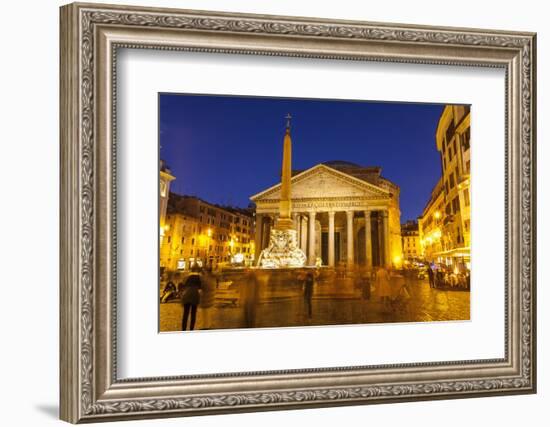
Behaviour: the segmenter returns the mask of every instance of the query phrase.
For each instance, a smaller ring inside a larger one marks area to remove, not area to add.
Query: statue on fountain
[[[306,256],[302,250],[297,246],[297,233],[291,215],[292,206],[291,201],[291,156],[292,146],[290,132],[290,123],[291,117],[288,113],[286,117],[287,121],[283,145],[283,155],[281,181],[281,195],[279,205],[279,215],[274,226],[271,231],[269,246],[261,252],[258,261],[258,266],[266,268],[303,267],[306,261]]]

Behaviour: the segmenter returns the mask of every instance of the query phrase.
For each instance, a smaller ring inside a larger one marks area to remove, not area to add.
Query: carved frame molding
[[[60,377],[61,387],[61,419],[71,422],[97,421],[356,404],[508,394],[533,393],[536,389],[535,248],[536,206],[535,161],[535,34],[471,29],[442,28],[301,18],[71,3],[61,8],[61,83],[60,87],[61,183]],[[360,366],[163,378],[118,379],[116,373],[116,230],[116,108],[116,52],[119,47],[303,57],[350,60],[501,67],[506,70],[506,235],[506,296],[505,355],[503,359],[374,366]]]

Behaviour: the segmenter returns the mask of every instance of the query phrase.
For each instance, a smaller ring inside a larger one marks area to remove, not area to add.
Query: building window
[[[455,180],[454,173],[451,173],[450,175],[449,182],[449,186],[451,189],[454,188],[455,184]]]
[[[470,147],[470,128],[468,127],[465,132],[461,135],[461,143],[464,151],[468,150]]]
[[[182,237],[181,239],[181,243],[184,244],[185,240],[185,237]]]
[[[464,201],[465,206],[470,206],[470,200],[469,193],[469,189],[466,189],[463,191]]]
[[[460,206],[458,196],[457,196],[453,199],[452,203],[453,209],[453,213],[455,213],[459,212]]]
[[[170,243],[171,241],[171,236],[168,236],[167,242]]]
[[[446,138],[447,144],[449,144],[453,136],[455,131],[454,122],[452,119],[447,128],[446,133]]]
[[[195,243],[195,238],[192,238],[191,244],[194,245]]]

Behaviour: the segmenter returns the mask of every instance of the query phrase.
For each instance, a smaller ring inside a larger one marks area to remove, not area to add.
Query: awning
[[[460,258],[469,258],[470,256],[470,247],[462,247],[460,248],[455,248],[450,250],[438,252],[433,254],[435,256],[453,257]]]

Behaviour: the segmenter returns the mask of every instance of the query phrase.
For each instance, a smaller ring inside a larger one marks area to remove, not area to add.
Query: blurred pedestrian
[[[437,288],[441,288],[445,286],[444,279],[445,276],[443,271],[442,271],[440,267],[436,272],[435,275],[435,287]]]
[[[390,277],[388,271],[384,267],[380,266],[377,270],[375,278],[377,292],[379,296],[384,307],[390,307],[391,299],[390,301],[391,294],[391,290]]]
[[[305,311],[309,319],[313,318],[312,317],[312,299],[314,288],[316,278],[314,272],[311,271],[307,273],[304,283],[304,297]]]
[[[244,275],[243,280],[239,285],[241,300],[244,307],[244,319],[245,327],[252,328],[256,326],[256,315],[259,303],[259,297],[260,293],[259,289],[260,285],[260,278],[251,272],[251,273]]]
[[[200,302],[200,290],[202,289],[201,272],[201,268],[195,264],[191,269],[191,272],[186,281],[181,293],[181,302],[183,306],[182,327],[182,331],[186,331],[190,314],[190,325],[189,330],[194,330],[196,320],[197,308]]]
[[[366,268],[365,268],[360,271],[359,277],[360,283],[360,288],[362,292],[362,298],[365,300],[369,300],[371,296],[371,283],[372,275],[370,270]]]
[[[435,288],[435,280],[434,273],[430,265],[427,266],[427,271],[428,275],[430,288]]]

